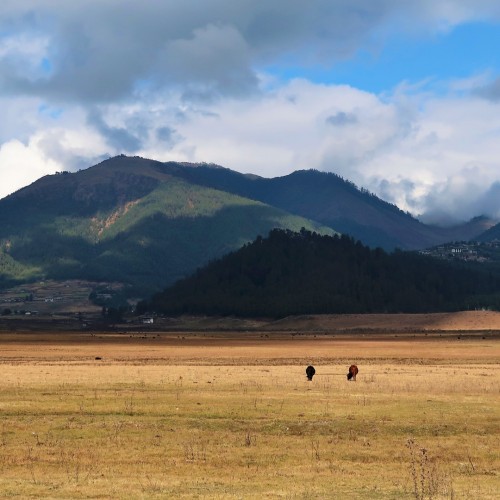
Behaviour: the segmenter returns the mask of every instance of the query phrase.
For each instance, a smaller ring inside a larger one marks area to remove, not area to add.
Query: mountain
[[[446,228],[443,232],[443,235],[447,238],[445,242],[460,241],[480,241],[483,234],[493,228],[498,222],[485,216],[476,216],[468,222],[458,226]]]
[[[300,314],[367,313],[411,313],[461,310],[480,307],[500,308],[500,272],[474,269],[463,264],[454,264],[413,253],[400,251],[389,254],[379,248],[373,250],[346,236],[323,236],[303,230],[299,233],[274,229],[267,238],[259,238],[254,242],[212,263],[161,293],[155,295],[150,302],[139,303],[138,308],[141,312],[157,312],[169,315],[229,315],[253,317],[281,317]]]
[[[183,168],[174,163],[167,163],[166,166],[173,175],[181,176],[190,182],[222,190],[260,201],[315,221],[350,235],[372,247],[380,247],[390,251],[396,248],[407,250],[423,249],[450,241],[469,240],[486,230],[494,222],[484,217],[479,217],[465,224],[449,228],[425,225],[393,205],[382,200],[363,189],[359,189],[352,183],[343,179],[336,174],[320,172],[313,170],[294,172],[286,176],[269,179],[251,175],[240,174],[227,169],[201,165],[197,168]]]
[[[134,292],[143,296],[163,288],[217,257],[237,248],[276,227],[299,230],[303,227],[327,234],[334,234],[332,229],[255,200],[192,183],[170,174],[161,162],[138,158],[116,157],[83,171],[48,176],[0,201],[0,284],[7,285],[41,278],[62,279],[82,279],[125,283],[133,287]]]
[[[65,172],[44,177],[0,201],[0,287],[42,279],[77,279],[123,283],[131,287],[130,292],[143,297],[189,275],[198,268],[276,228],[295,230],[305,229],[331,235],[337,232],[348,234],[370,246],[386,249],[421,249],[449,241],[467,240],[488,229],[493,223],[485,218],[478,218],[462,226],[444,229],[423,224],[405,212],[334,174],[308,170],[298,171],[286,176],[269,179],[250,174],[241,174],[216,165],[164,162],[121,155],[76,173]]]

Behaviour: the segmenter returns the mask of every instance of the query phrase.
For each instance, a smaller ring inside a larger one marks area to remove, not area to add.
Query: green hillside
[[[140,159],[116,158],[82,172],[49,176],[0,202],[0,287],[41,278],[52,279],[79,279],[122,282],[132,287],[131,293],[145,295],[160,289],[189,274],[211,260],[237,248],[276,227],[297,230],[304,227],[333,235],[333,230],[256,201],[187,182],[165,173],[161,163]]]

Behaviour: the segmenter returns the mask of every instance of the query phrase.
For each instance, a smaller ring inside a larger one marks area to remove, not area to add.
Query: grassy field
[[[500,340],[496,334],[370,335],[362,336],[342,335],[240,334],[199,333],[98,334],[1,334],[0,339],[0,497],[101,498],[438,498],[494,499],[500,496]],[[360,368],[357,382],[346,382],[347,367],[354,361]],[[305,367],[312,362],[318,372],[311,383],[306,380]]]

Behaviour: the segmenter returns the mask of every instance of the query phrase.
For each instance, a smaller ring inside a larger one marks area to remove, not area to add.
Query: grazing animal
[[[357,366],[356,365],[352,365],[349,367],[349,371],[347,375],[347,380],[357,381],[356,380],[356,376],[359,371]]]
[[[306,369],[306,375],[308,380],[311,381],[315,373],[315,369],[313,366],[309,365]]]

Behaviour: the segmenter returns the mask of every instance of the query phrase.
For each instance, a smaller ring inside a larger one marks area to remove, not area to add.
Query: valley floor
[[[365,328],[377,321],[366,317],[355,328],[348,317],[336,331],[317,327],[319,321],[340,325],[341,318],[300,318],[316,323],[316,329],[287,328],[226,331],[222,330],[50,332],[4,331],[0,333],[0,497],[45,498],[309,498],[416,498],[495,499],[500,489],[500,330],[493,328],[498,314],[483,313],[481,324],[468,313],[461,316],[461,327],[444,317],[420,318],[429,328],[415,329],[401,318],[385,331],[380,317],[377,329]],[[346,381],[347,366],[356,362],[360,370],[356,382]],[[306,381],[305,368],[310,363],[317,368],[312,382]]]

